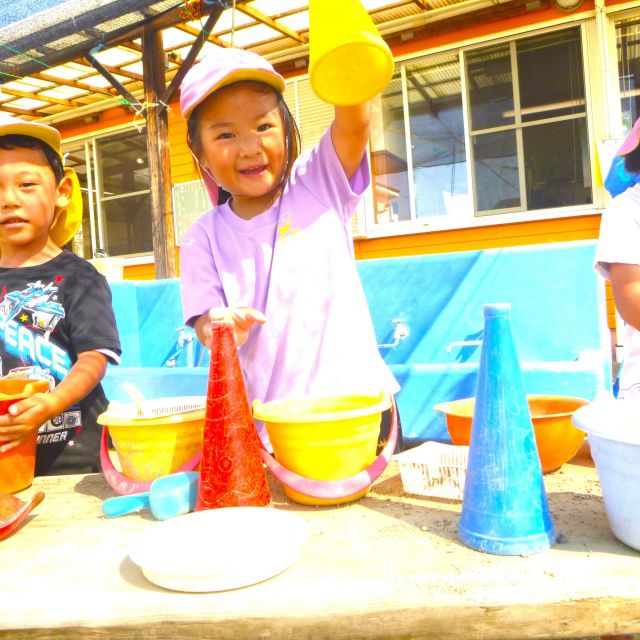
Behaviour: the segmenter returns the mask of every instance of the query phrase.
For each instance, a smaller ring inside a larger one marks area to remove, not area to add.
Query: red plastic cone
[[[212,343],[203,439],[203,448],[196,510],[222,507],[243,506],[263,506],[269,504],[271,498],[263,465],[259,451],[259,442],[245,388],[232,325],[225,322],[213,322],[212,327]]]

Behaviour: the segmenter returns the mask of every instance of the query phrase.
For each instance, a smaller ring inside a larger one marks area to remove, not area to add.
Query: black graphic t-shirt
[[[107,281],[91,264],[68,251],[63,252],[45,264],[19,268],[0,268],[0,375],[4,376],[25,368],[50,376],[56,385],[63,379],[77,360],[77,354],[84,351],[102,351],[107,353],[110,361],[118,365],[121,348],[111,301],[111,292]],[[100,383],[85,398],[43,425],[39,430],[36,460],[36,475],[52,475],[100,471],[99,458],[100,427],[96,424],[98,416],[108,404]]]

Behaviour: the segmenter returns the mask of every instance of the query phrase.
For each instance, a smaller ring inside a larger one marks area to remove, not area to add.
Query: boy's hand
[[[247,342],[250,329],[256,324],[264,324],[267,319],[261,312],[255,309],[246,307],[238,308],[219,307],[210,309],[208,312],[199,317],[194,326],[195,331],[198,338],[206,347],[210,349],[212,345],[212,339],[211,322],[218,321],[222,321],[227,322],[233,325],[236,342],[237,346],[241,346]]]
[[[8,409],[8,413],[0,416],[0,454],[16,447],[27,439],[29,435],[43,424],[57,413],[54,403],[49,395],[44,393],[38,393],[12,404]]]
[[[0,415],[0,453],[10,450],[25,440],[30,432],[38,429],[43,424],[52,418],[60,414],[86,396],[103,379],[107,365],[107,357],[102,353],[95,351],[79,352],[77,361],[71,368],[64,379],[51,391],[47,393],[38,393],[17,402],[10,406],[6,415]]]

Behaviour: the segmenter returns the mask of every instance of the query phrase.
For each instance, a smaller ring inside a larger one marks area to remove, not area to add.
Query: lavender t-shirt
[[[189,229],[181,245],[181,290],[185,322],[191,323],[213,306],[252,307],[264,312],[268,323],[252,328],[247,343],[239,349],[249,399],[266,401],[287,398],[317,397],[356,393],[396,392],[399,386],[379,353],[365,297],[355,264],[350,229],[350,220],[360,198],[371,180],[366,154],[353,179],[347,180],[327,130],[317,147],[298,158],[280,199],[268,210],[250,220],[240,219],[227,204],[218,206],[202,217]]]

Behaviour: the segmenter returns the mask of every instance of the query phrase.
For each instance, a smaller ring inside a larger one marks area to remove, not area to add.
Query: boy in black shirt
[[[0,114],[0,375],[46,376],[53,382],[51,392],[37,394],[13,404],[6,415],[0,415],[0,454],[16,446],[34,430],[39,430],[36,458],[36,475],[98,472],[100,431],[96,418],[108,405],[100,383],[105,374],[108,361],[118,365],[121,350],[108,283],[91,264],[61,247],[72,239],[82,220],[82,199],[77,178],[72,169],[63,167],[59,133],[51,127]]]

